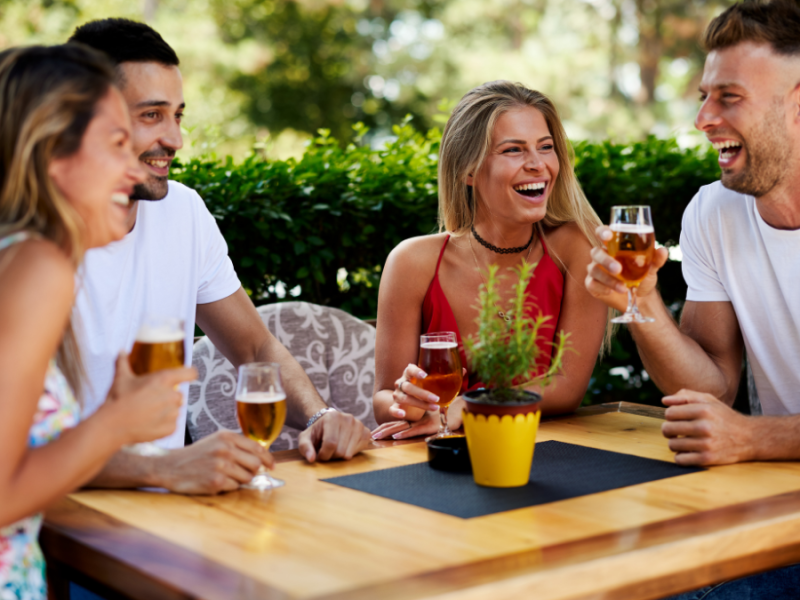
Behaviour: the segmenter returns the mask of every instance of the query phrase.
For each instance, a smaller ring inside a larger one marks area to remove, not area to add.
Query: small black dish
[[[434,439],[427,441],[429,463],[430,467],[442,471],[472,473],[472,468],[466,438],[462,436],[449,437]]]

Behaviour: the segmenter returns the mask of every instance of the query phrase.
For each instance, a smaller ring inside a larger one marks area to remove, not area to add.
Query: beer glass
[[[439,332],[421,335],[418,366],[427,373],[427,377],[421,380],[411,381],[416,385],[438,396],[440,427],[438,433],[427,439],[435,439],[454,436],[447,425],[447,408],[458,395],[462,385],[462,367],[458,350],[457,338],[455,332]]]
[[[285,393],[281,381],[279,364],[275,363],[249,363],[240,365],[236,395],[237,418],[244,435],[254,440],[267,449],[279,435],[285,422],[287,409]],[[285,482],[270,476],[262,465],[254,478],[247,484],[240,486],[247,489],[265,490],[283,486]]]
[[[650,206],[613,206],[610,226],[613,236],[607,244],[607,253],[622,265],[620,276],[628,290],[628,307],[624,314],[611,320],[615,323],[642,323],[653,322],[654,318],[642,316],[638,309],[636,294],[639,285],[648,273],[655,253],[655,241]]]
[[[137,333],[133,348],[128,357],[132,371],[137,375],[143,375],[166,369],[180,368],[184,366],[185,350],[184,342],[185,332],[183,320],[177,318],[146,315]],[[168,452],[150,441],[126,447],[126,451],[145,456],[162,456]]]

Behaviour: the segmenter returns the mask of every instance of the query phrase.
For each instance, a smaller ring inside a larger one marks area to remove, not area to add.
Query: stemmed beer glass
[[[134,374],[142,375],[168,369],[184,367],[185,351],[184,341],[185,337],[184,321],[177,318],[152,315],[146,315],[137,333],[134,345],[129,356],[129,363]],[[168,452],[150,441],[125,447],[128,452],[144,456],[162,456]]]
[[[613,206],[610,227],[614,237],[607,243],[607,253],[622,265],[620,276],[628,289],[628,306],[626,312],[620,316],[611,320],[615,323],[641,323],[654,322],[653,318],[644,316],[638,311],[636,294],[639,285],[648,273],[655,253],[655,239],[650,206]]]
[[[237,416],[243,434],[257,442],[267,450],[279,435],[285,422],[287,409],[285,392],[281,380],[279,363],[248,363],[240,366],[236,392]],[[262,465],[257,473],[249,483],[240,486],[247,489],[266,490],[286,485],[284,481],[271,477]]]
[[[458,395],[462,385],[462,367],[458,351],[457,338],[455,332],[438,332],[421,335],[418,366],[427,373],[427,378],[412,383],[438,396],[440,427],[437,434],[426,439],[435,439],[454,436],[447,425],[447,408]]]

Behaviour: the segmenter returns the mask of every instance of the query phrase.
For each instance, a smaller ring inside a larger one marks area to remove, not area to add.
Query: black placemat
[[[472,518],[581,496],[700,471],[704,469],[685,467],[667,462],[555,441],[536,443],[530,482],[525,486],[517,488],[489,488],[476,485],[471,474],[442,472],[430,468],[426,462],[364,473],[325,479],[323,481],[462,518]]]

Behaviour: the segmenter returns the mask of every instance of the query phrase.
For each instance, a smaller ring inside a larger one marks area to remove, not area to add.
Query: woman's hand
[[[395,381],[395,389],[392,395],[394,402],[388,412],[397,419],[412,422],[416,422],[424,418],[426,411],[438,411],[439,407],[436,403],[439,399],[436,395],[426,391],[417,385],[422,380],[426,378],[427,374],[415,364],[409,364],[401,377]]]
[[[115,377],[106,402],[99,410],[114,410],[119,422],[120,445],[146,442],[162,438],[174,432],[183,401],[183,397],[177,386],[182,383],[196,379],[197,373],[194,368],[183,368],[164,370],[142,376],[134,375],[129,365],[128,356],[122,352],[117,359]]]
[[[388,422],[381,425],[372,432],[372,438],[378,440],[390,438],[399,440],[424,435],[433,435],[439,431],[440,419],[437,406],[437,411],[426,411],[421,419],[413,422],[406,420],[400,420]],[[465,404],[463,397],[459,396],[449,406],[447,412],[448,427],[453,431],[460,428],[462,424],[462,414]]]

